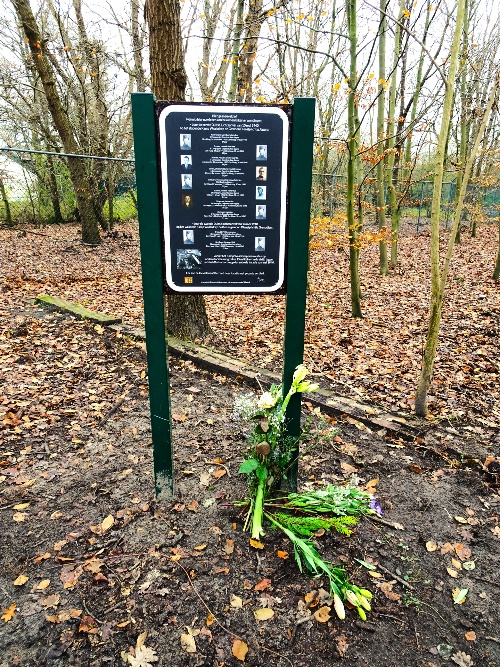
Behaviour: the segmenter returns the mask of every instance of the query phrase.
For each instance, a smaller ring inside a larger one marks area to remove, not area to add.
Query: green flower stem
[[[253,510],[252,527],[252,539],[259,540],[264,533],[262,526],[263,512],[263,504],[265,492],[266,480],[259,480],[259,481],[256,493]]]

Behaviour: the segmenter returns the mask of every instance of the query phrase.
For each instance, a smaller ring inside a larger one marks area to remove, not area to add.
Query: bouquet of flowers
[[[281,530],[292,542],[299,569],[317,577],[326,575],[329,581],[334,607],[339,618],[345,618],[344,601],[356,608],[360,617],[364,620],[370,608],[369,600],[372,596],[371,592],[351,584],[344,569],[322,559],[312,540],[317,530],[335,530],[349,536],[360,515],[377,513],[372,495],[355,488],[330,486],[326,488],[301,494],[291,493],[285,496],[276,493],[282,480],[286,478],[287,470],[297,452],[298,439],[286,435],[286,410],[291,397],[296,393],[315,391],[319,387],[305,379],[308,372],[305,366],[301,365],[296,368],[289,391],[284,397],[282,385],[273,385],[257,399],[252,395],[240,397],[235,401],[234,417],[250,422],[253,427],[248,437],[249,447],[238,473],[247,474],[249,497],[242,503],[248,506],[244,529],[250,528],[251,541],[259,541],[265,534],[263,524],[264,519],[268,520],[272,528]]]

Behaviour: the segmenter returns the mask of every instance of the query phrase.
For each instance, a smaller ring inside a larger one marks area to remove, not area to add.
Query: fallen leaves
[[[58,594],[52,594],[45,598],[40,598],[39,602],[45,609],[50,608],[55,608],[59,605],[60,599],[60,595]]]
[[[243,641],[239,639],[234,639],[232,646],[232,653],[234,657],[241,661],[245,661],[246,656],[248,652],[248,645]]]
[[[452,597],[454,601],[454,604],[462,604],[466,601],[466,597],[468,593],[469,592],[467,588],[460,589],[459,587],[453,589],[452,593]]]
[[[270,587],[271,583],[271,580],[267,578],[263,578],[254,586],[254,590],[259,591],[263,591]]]
[[[131,649],[129,653],[122,655],[130,665],[132,667],[152,667],[151,663],[159,661],[154,649],[147,647],[144,643],[148,632],[143,632],[138,636],[135,649]]]
[[[16,603],[12,603],[8,608],[4,609],[1,618],[5,623],[9,622],[13,618],[15,617],[16,605]]]
[[[271,609],[267,607],[263,608],[261,608],[254,611],[254,615],[257,620],[259,621],[263,621],[271,619],[274,615],[275,614],[274,610]]]
[[[320,623],[326,623],[331,618],[330,613],[331,609],[329,606],[325,605],[315,611],[314,616],[315,620]]]
[[[21,586],[25,584],[28,580],[28,577],[25,575],[20,575],[14,580],[13,585],[17,586]]]
[[[182,634],[180,638],[181,648],[188,653],[195,653],[197,650],[195,641],[195,637],[200,633],[200,630],[196,630],[192,631],[190,627],[186,626],[187,633]]]
[[[114,522],[114,518],[112,515],[108,515],[103,521],[102,523],[98,525],[90,526],[90,530],[95,534],[100,536],[102,535],[113,526]]]

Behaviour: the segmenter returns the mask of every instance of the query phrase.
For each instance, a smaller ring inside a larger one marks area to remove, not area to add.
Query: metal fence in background
[[[410,231],[418,233],[429,227],[434,185],[432,180],[424,179],[413,182],[401,198],[400,220]],[[315,172],[313,179],[313,217],[333,217],[336,211],[346,210],[346,176],[342,174],[325,174]],[[462,221],[469,221],[471,225],[473,220],[480,218],[492,223],[498,221],[500,214],[500,188],[480,186],[473,182],[468,187]],[[361,197],[364,226],[377,226],[377,185],[372,178],[364,183]],[[451,226],[455,209],[456,179],[443,183],[441,197],[441,224],[446,230]],[[385,199],[388,203],[387,189]]]
[[[76,221],[80,222],[81,217],[68,165],[69,155],[52,152],[7,148],[0,148],[0,225],[32,224],[40,226]],[[104,231],[111,230],[116,222],[137,219],[136,186],[133,160],[92,156],[77,156],[81,161],[86,188],[89,192],[88,198],[92,203],[100,228]]]
[[[39,226],[69,222],[80,222],[80,214],[68,166],[69,156],[60,153],[0,147],[0,225],[32,224]],[[102,231],[112,230],[115,223],[137,219],[136,185],[133,160],[92,156],[78,156],[82,161],[89,197]],[[336,212],[346,210],[346,177],[340,161],[332,173],[313,172],[313,217],[332,217]],[[401,202],[401,219],[409,231],[418,233],[428,228],[434,183],[427,178],[412,183]],[[464,217],[472,224],[474,220],[498,221],[500,213],[500,188],[484,188],[474,183],[469,186]],[[376,184],[373,179],[367,179],[363,185],[362,202],[365,226],[377,225]],[[457,183],[449,173],[448,181],[443,184],[441,199],[441,216],[443,228],[448,228],[452,221]]]

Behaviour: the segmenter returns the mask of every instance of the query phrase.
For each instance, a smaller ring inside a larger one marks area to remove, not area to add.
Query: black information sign
[[[157,104],[163,208],[166,275],[167,288],[175,292],[198,293],[268,293],[282,290],[285,276],[285,241],[287,210],[288,158],[290,123],[287,107],[236,106],[196,104],[168,104]]]

